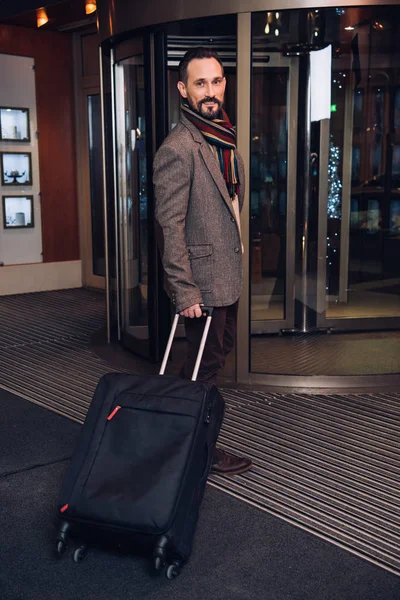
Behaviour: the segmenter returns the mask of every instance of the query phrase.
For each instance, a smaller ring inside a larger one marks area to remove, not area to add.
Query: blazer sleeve
[[[180,154],[177,149],[169,145],[165,144],[160,147],[155,157],[153,171],[153,179],[155,195],[155,216],[162,233],[161,253],[164,270],[166,274],[169,294],[177,312],[195,304],[202,303],[201,293],[193,278],[189,257],[186,245],[185,228],[186,216],[190,195],[192,166],[189,152]]]

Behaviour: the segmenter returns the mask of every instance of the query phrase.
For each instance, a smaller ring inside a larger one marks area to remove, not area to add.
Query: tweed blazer
[[[197,303],[202,303],[208,306],[230,306],[240,297],[243,280],[243,263],[240,231],[224,179],[217,161],[203,135],[183,114],[180,121],[167,137],[156,154],[154,162],[153,179],[155,194],[155,214],[159,229],[160,247],[166,279],[166,289],[177,312]],[[243,207],[244,187],[244,169],[242,160],[238,153],[238,164],[240,184],[239,209]]]

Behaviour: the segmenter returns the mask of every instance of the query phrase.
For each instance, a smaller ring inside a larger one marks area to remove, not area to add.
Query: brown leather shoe
[[[249,458],[241,457],[235,455],[229,454],[220,448],[215,448],[213,458],[211,473],[223,474],[226,475],[232,475],[244,473],[252,468],[252,462]]]

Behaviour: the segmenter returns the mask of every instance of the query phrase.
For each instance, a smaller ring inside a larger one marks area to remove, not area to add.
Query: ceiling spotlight
[[[274,34],[275,32],[275,36],[279,36],[279,30],[280,29],[276,28]]]
[[[268,22],[265,27],[265,34],[269,34],[270,32],[270,26]]]
[[[355,29],[355,27],[353,26],[349,26],[345,27],[346,32],[347,31],[351,31]]]
[[[42,7],[43,8],[39,8],[36,10],[37,28],[41,27],[46,24],[49,20],[47,14],[46,9]]]
[[[86,0],[85,3],[85,11],[87,15],[91,14],[96,11],[97,7],[96,4],[96,0]]]

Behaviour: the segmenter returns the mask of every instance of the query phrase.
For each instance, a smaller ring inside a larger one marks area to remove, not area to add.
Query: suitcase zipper
[[[107,418],[107,421],[111,421],[116,414],[121,408],[122,407],[118,405],[111,413]]]

